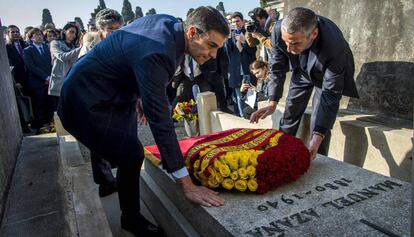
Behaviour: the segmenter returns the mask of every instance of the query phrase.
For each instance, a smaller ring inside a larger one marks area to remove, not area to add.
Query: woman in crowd
[[[256,92],[256,101],[254,107],[246,106],[243,111],[246,118],[250,120],[250,115],[257,110],[257,102],[264,101],[268,100],[268,93],[267,89],[268,79],[268,73],[269,67],[268,63],[261,60],[257,60],[250,64],[250,70],[253,75],[258,79],[256,86],[249,82],[243,81],[240,91],[242,94],[242,99],[246,99],[247,90],[250,89],[254,92]]]
[[[53,29],[49,29],[45,30],[43,34],[44,34],[44,42],[48,45],[50,45],[51,41],[58,39],[58,35],[56,31]]]
[[[56,111],[57,102],[60,95],[61,88],[63,84],[66,74],[77,59],[81,48],[77,46],[77,42],[79,37],[79,29],[75,24],[69,23],[63,27],[61,34],[61,39],[57,40],[53,40],[50,45],[50,49],[52,57],[52,66],[51,80],[49,86],[49,95],[53,96],[55,101],[55,106],[54,110]]]

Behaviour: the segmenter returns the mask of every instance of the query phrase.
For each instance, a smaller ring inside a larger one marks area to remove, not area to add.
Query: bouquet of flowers
[[[177,104],[173,110],[173,113],[172,118],[177,121],[185,120],[194,121],[198,121],[197,105],[193,98],[188,102],[183,102],[177,103]]]
[[[234,189],[243,192],[247,190],[252,192],[265,193],[286,183],[297,179],[310,167],[310,153],[301,140],[295,137],[276,130],[266,129],[238,129],[219,137],[220,133],[212,136],[208,139],[203,139],[192,146],[185,155],[186,165],[189,170],[190,175],[197,180],[203,185],[213,189],[221,187],[230,190]]]

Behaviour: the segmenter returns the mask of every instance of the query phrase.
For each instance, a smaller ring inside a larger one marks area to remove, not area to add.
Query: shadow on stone
[[[352,98],[349,102],[348,109],[358,112],[367,113],[408,120],[413,120],[414,82],[411,75],[414,75],[414,63],[399,61],[380,61],[376,62],[364,63],[361,68],[360,72],[356,79],[356,83],[360,98],[358,99]]]

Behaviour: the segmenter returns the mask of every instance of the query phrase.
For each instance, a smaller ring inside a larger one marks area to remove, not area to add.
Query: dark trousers
[[[112,173],[111,168],[112,170],[112,166],[109,161],[108,161],[101,156],[99,155],[95,152],[91,151],[91,163],[92,167],[93,177],[95,183],[101,185],[110,185],[115,184],[116,180]]]
[[[294,73],[290,83],[288,95],[286,99],[286,104],[284,113],[282,118],[280,122],[280,130],[291,135],[295,136],[297,132],[301,119],[305,111],[314,87],[315,91],[312,103],[311,128],[311,134],[315,127],[316,112],[320,103],[322,93],[322,89],[316,87],[308,80],[301,75]],[[328,131],[318,150],[318,153],[326,156],[329,150],[329,145],[331,136],[330,129],[332,128],[328,128]]]
[[[32,123],[32,128],[37,129],[41,128],[44,125],[51,122],[53,117],[53,109],[52,111],[53,102],[52,98],[48,95],[48,88],[46,84],[44,87],[36,88],[32,88],[30,89],[30,93],[32,101],[33,112],[34,116],[34,120]]]

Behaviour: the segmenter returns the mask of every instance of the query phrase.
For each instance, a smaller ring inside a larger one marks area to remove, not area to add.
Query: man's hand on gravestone
[[[177,183],[182,187],[185,197],[191,201],[197,204],[208,207],[215,206],[220,206],[224,205],[224,199],[219,196],[218,197],[218,193],[203,186],[198,186],[194,185],[190,177],[188,176],[187,176],[177,180]]]
[[[316,158],[317,152],[321,143],[322,143],[323,139],[323,137],[319,135],[313,134],[310,142],[308,148],[311,155],[311,160],[314,160]]]

